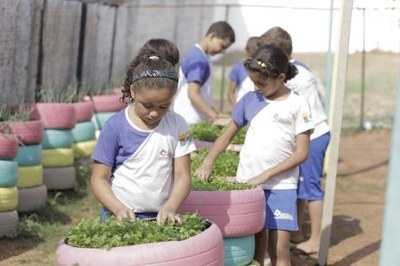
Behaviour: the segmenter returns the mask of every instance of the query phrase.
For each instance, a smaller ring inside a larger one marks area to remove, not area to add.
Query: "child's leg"
[[[311,233],[310,237],[307,241],[302,243],[297,246],[297,248],[302,250],[307,253],[311,254],[312,253],[318,253],[319,249],[321,233],[321,222],[323,205],[323,201],[321,200],[317,200],[315,201],[310,201],[308,205],[309,206],[309,210],[311,225]]]
[[[291,237],[290,242],[291,242],[295,244],[305,241],[304,234],[303,236],[302,228],[304,221],[304,216],[305,210],[307,206],[307,200],[297,199],[297,206],[298,224],[299,229],[300,230],[291,232]]]
[[[290,252],[290,235],[291,235],[289,231],[277,230],[269,230],[268,233],[268,250],[270,257],[272,265],[278,265],[282,266],[287,265],[291,265]]]
[[[267,238],[265,229],[262,229],[261,231],[255,234],[255,249],[254,260],[255,260],[262,266],[264,265],[264,257],[266,250]]]

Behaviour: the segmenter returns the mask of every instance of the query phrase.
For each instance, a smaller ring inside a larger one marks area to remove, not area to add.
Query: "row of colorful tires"
[[[183,241],[172,241],[111,248],[107,249],[80,248],[72,247],[61,241],[56,252],[56,257],[58,265],[153,265],[233,265],[237,266],[252,265],[255,247],[254,234],[258,232],[263,228],[265,216],[264,195],[262,188],[253,189],[232,191],[192,191],[179,210],[180,213],[195,212],[212,221],[212,226],[200,234]]]

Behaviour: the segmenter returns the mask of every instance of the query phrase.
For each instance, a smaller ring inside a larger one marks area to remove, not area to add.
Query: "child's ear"
[[[286,77],[287,76],[283,73],[280,73],[278,76],[278,78],[279,80],[284,81]]]
[[[217,33],[216,32],[212,32],[208,34],[208,37],[211,39],[215,37],[217,37]]]

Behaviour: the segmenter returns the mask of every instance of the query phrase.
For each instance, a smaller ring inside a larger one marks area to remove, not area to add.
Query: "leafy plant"
[[[97,84],[92,86],[88,89],[91,95],[100,95],[109,94],[113,92],[114,88],[121,85],[121,82],[116,80],[110,80],[102,84]]]
[[[101,224],[98,219],[82,221],[73,227],[68,234],[65,243],[73,247],[88,248],[98,248],[107,249],[113,247],[169,241],[181,241],[196,235],[200,233],[210,226],[211,222],[195,213],[191,214],[187,213],[182,215],[182,223],[166,223],[159,226],[155,220],[151,220],[137,219],[135,222],[125,218],[122,222],[117,222],[114,216],[110,216]]]
[[[192,178],[192,190],[203,191],[231,190],[239,190],[252,188],[255,186],[245,183],[233,182],[226,180],[226,177],[235,176],[237,168],[239,161],[239,156],[237,152],[230,151],[226,151],[220,155],[215,162],[211,175],[212,177],[210,181],[204,181],[197,178]],[[210,150],[203,148],[197,150],[196,155],[191,163],[191,171],[193,177],[194,174],[204,160]]]
[[[9,124],[10,122],[23,121],[29,121],[31,117],[31,114],[33,110],[33,108],[29,108],[23,105],[23,104],[19,105],[17,109],[13,111],[8,105],[4,104],[0,106],[0,131],[1,133],[10,134],[12,133],[10,127],[9,129]]]
[[[191,132],[194,138],[200,140],[206,141],[213,142],[220,136],[224,129],[224,127],[220,126],[215,126],[211,124],[213,123],[206,121],[202,121],[195,124],[191,125]],[[236,144],[243,144],[244,142],[245,137],[246,133],[246,128],[241,128],[237,134],[235,136],[231,142],[231,143]]]
[[[76,82],[73,82],[67,86],[64,90],[57,92],[57,90],[51,87],[46,88],[42,88],[39,92],[39,101],[46,103],[71,103],[81,101],[83,100],[85,96],[89,94],[90,88],[84,85],[80,85]]]

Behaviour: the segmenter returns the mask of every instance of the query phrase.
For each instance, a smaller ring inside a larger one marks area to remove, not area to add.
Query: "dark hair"
[[[214,23],[209,27],[209,28],[206,34],[207,35],[211,34],[212,33],[216,33],[217,37],[223,39],[227,38],[228,39],[230,40],[231,44],[235,42],[235,34],[233,28],[227,22],[223,21],[219,21]]]
[[[292,45],[292,40],[290,35],[287,31],[280,27],[273,27],[260,36],[258,42],[258,46],[260,47],[266,45],[272,45],[276,46],[280,48],[286,53],[288,57],[291,57],[293,48]]]
[[[252,37],[251,37],[247,40],[246,47],[245,49],[250,56],[254,54],[257,51],[258,47],[258,39],[259,37],[254,36]]]
[[[179,51],[177,47],[172,41],[165,39],[159,39],[155,38],[157,39],[151,39],[146,42],[141,49],[153,50],[154,51],[158,53],[161,57],[162,58],[168,61],[173,65],[175,66],[179,61],[180,57]]]
[[[150,88],[155,89],[166,88],[170,89],[174,93],[176,93],[178,80],[178,76],[175,67],[168,61],[162,58],[162,56],[157,52],[151,49],[142,48],[138,54],[127,68],[125,81],[123,85],[121,101],[127,104],[126,97],[132,102],[131,89],[138,91],[143,88]]]
[[[252,57],[245,60],[244,65],[247,70],[260,73],[266,77],[276,79],[281,73],[285,74],[285,82],[290,79],[297,75],[298,71],[296,67],[290,62],[285,52],[280,48],[275,46],[269,45],[261,46],[257,51]]]

